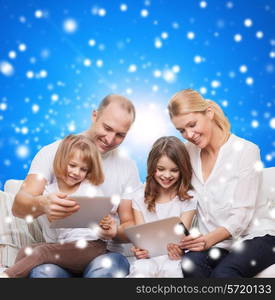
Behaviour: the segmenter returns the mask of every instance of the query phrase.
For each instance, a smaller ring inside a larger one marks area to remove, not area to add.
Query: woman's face
[[[189,113],[182,115],[176,116],[172,118],[172,122],[176,128],[181,134],[183,138],[194,144],[198,147],[202,149],[209,145],[212,136],[213,126],[213,114],[214,114],[212,110],[208,110],[204,113],[200,113],[196,112],[194,113]]]

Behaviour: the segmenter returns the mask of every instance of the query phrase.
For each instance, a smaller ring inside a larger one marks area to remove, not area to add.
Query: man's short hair
[[[99,116],[110,103],[115,103],[115,102],[119,104],[121,108],[122,108],[128,112],[130,114],[132,114],[132,123],[134,122],[136,115],[135,107],[134,106],[132,102],[128,99],[127,98],[120,95],[114,94],[110,94],[108,95],[102,99],[97,110]]]

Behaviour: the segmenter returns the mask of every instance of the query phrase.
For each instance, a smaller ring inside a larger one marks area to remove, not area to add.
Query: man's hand
[[[149,254],[147,250],[141,249],[134,246],[134,247],[131,248],[131,250],[134,254],[137,259],[144,259],[149,258]]]
[[[100,228],[98,236],[103,239],[107,240],[112,239],[117,235],[117,225],[115,219],[110,215],[106,215],[108,216],[103,217],[99,223]]]
[[[62,219],[71,215],[77,211],[78,211],[79,207],[79,205],[74,201],[66,198],[67,194],[59,192],[57,193],[53,193],[46,196],[40,196],[39,199],[40,204],[43,208],[44,212],[47,216],[48,220],[51,221],[55,220]]]
[[[179,245],[172,243],[171,243],[167,245],[168,257],[172,260],[179,260],[181,259],[183,254],[183,250],[181,249]]]

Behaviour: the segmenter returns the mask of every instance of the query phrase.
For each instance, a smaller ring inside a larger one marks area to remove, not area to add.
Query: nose
[[[192,130],[188,129],[186,131],[186,138],[191,139],[193,138],[194,132]]]
[[[166,170],[168,171],[165,171],[163,175],[164,175],[164,178],[170,178],[171,176],[171,175],[170,171]]]
[[[105,138],[106,142],[107,140],[108,145],[111,145],[114,141],[115,137],[115,133],[109,133]]]
[[[80,173],[80,168],[74,168],[73,170],[73,174],[78,176]]]

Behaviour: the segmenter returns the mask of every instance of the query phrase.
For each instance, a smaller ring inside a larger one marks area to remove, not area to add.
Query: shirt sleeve
[[[28,174],[35,174],[40,175],[47,180],[48,183],[52,182],[54,174],[53,169],[53,164],[54,158],[58,145],[57,143],[55,148],[53,144],[52,144],[44,147],[37,153],[32,161]]]
[[[191,190],[187,193],[191,196],[193,196],[193,198],[182,201],[181,202],[181,213],[186,212],[184,211],[196,210],[197,208],[198,198],[197,200],[198,195],[197,194],[194,190]]]
[[[256,165],[261,162],[259,148],[255,145],[247,147],[246,151],[243,151],[241,159],[240,158],[239,176],[234,193],[231,211],[228,219],[224,221],[224,227],[229,231],[233,238],[236,238],[242,235],[242,234],[247,228],[253,217],[256,205],[256,201],[258,196],[261,172],[257,170]]]

